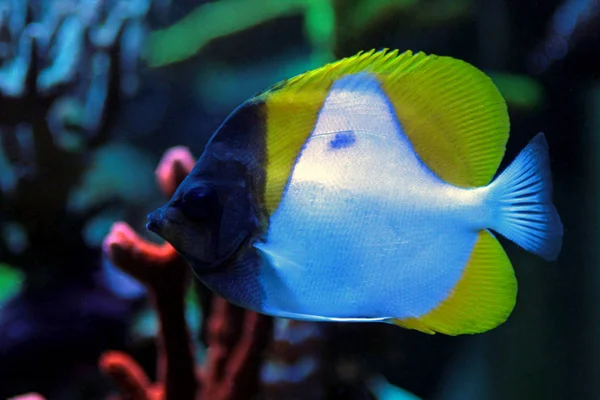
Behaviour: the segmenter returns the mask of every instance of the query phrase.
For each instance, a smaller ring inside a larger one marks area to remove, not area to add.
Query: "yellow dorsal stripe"
[[[505,321],[513,310],[516,301],[517,291],[517,283],[512,266],[506,254],[495,237],[489,231],[481,231],[469,261],[460,280],[448,298],[433,310],[421,317],[393,321],[398,325],[428,333],[438,332],[450,335],[471,334],[484,332],[494,328]]]
[[[276,85],[258,96],[266,104],[266,149],[267,159],[266,172],[265,205],[269,215],[277,208],[297,156],[314,127],[320,110],[334,81],[345,75],[361,72],[369,72],[376,76],[393,105],[401,125],[423,162],[442,179],[454,185],[465,187],[483,186],[491,181],[503,156],[509,128],[509,121],[505,102],[491,80],[479,70],[467,63],[456,59],[408,51],[403,53],[373,50],[353,56],[305,73]]]

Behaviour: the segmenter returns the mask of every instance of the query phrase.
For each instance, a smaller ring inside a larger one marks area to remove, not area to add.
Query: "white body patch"
[[[478,231],[485,228],[489,219],[482,204],[487,189],[461,189],[443,182],[422,163],[397,120],[392,106],[374,76],[363,73],[344,77],[336,81],[322,108],[314,130],[300,154],[278,208],[272,216],[266,242],[255,245],[265,256],[260,279],[265,293],[264,310],[268,314],[306,319],[358,319],[418,317],[433,309],[447,297],[460,278],[477,238]]]

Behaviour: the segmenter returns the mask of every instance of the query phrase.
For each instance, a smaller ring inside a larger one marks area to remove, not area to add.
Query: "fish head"
[[[200,159],[193,169],[180,185],[168,203],[148,215],[147,229],[159,235],[173,246],[193,268],[196,274],[215,272],[236,254],[241,247],[248,241],[258,225],[257,212],[251,189],[251,181],[247,168],[241,163],[234,160],[222,160],[207,156]]]

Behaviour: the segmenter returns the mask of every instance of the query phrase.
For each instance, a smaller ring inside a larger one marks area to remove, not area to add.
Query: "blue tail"
[[[547,142],[543,133],[539,133],[495,181],[489,185],[489,204],[494,210],[494,217],[491,228],[525,249],[536,254],[549,261],[555,260],[560,252],[562,245],[563,227],[559,216],[552,202],[552,184]]]

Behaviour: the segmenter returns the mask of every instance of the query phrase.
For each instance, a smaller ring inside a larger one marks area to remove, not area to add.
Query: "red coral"
[[[46,400],[45,397],[44,397],[37,393],[29,393],[27,394],[23,394],[12,398],[9,400]]]
[[[187,148],[183,146],[176,146],[166,151],[155,172],[157,177],[157,181],[160,188],[167,197],[171,197],[178,186],[191,170],[195,164],[195,160]]]
[[[124,398],[135,400],[165,399],[170,400],[203,399],[228,400],[252,398],[258,392],[258,371],[263,352],[271,332],[271,318],[239,308],[215,296],[206,326],[207,330],[208,354],[207,363],[197,375],[195,370],[192,345],[184,316],[184,297],[189,284],[189,267],[169,244],[156,245],[142,239],[126,223],[116,223],[104,243],[105,252],[114,264],[146,285],[157,310],[160,323],[158,377],[158,382],[152,384],[141,367],[129,356],[120,352],[105,352],[100,361],[100,368],[115,380]],[[194,159],[186,148],[176,147],[166,152],[156,171],[158,183],[165,194],[172,195],[176,188],[193,167]]]

